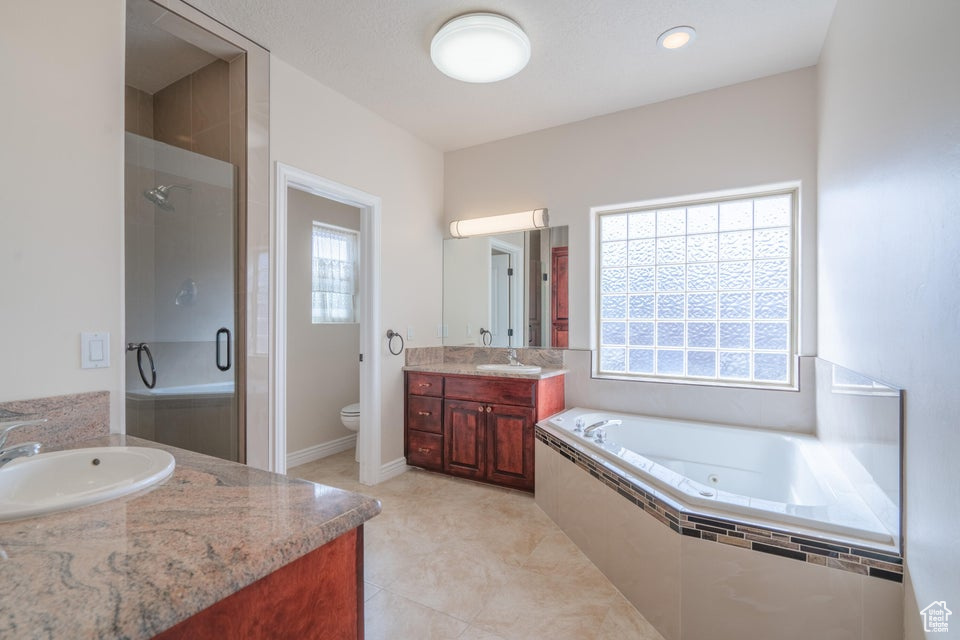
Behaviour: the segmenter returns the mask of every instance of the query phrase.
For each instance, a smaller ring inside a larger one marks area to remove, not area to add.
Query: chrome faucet
[[[41,445],[39,442],[30,442],[16,445],[6,449],[0,450],[0,469],[8,463],[20,457],[27,457],[35,455],[39,452]]]
[[[604,419],[588,426],[583,429],[583,436],[588,438],[592,436],[603,428],[609,425],[615,425],[622,424],[622,420],[616,419]]]
[[[20,427],[35,425],[47,422],[47,419],[5,422],[0,422],[0,468],[17,458],[32,456],[37,454],[41,448],[41,444],[37,442],[29,442],[20,444],[5,448],[6,441],[10,432]]]
[[[520,363],[517,357],[517,351],[514,347],[508,350],[509,365],[514,366],[520,366]]]

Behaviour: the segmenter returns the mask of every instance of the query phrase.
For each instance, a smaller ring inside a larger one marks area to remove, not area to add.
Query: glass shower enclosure
[[[244,454],[239,422],[235,332],[237,312],[236,295],[236,170],[232,164],[127,132],[125,140],[125,221],[126,433],[139,437],[235,461],[243,461]]]

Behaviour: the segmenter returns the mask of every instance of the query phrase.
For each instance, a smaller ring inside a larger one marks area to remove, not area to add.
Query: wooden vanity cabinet
[[[152,640],[190,640],[200,638],[242,638],[250,640],[359,640],[364,639],[363,586],[363,527],[360,526],[297,559],[155,636]]]
[[[442,431],[443,409],[443,375],[408,373],[406,377],[405,412],[405,453],[408,464],[436,471],[443,470],[443,440]]]
[[[527,490],[534,489],[534,425],[539,420],[564,409],[563,376],[538,379],[407,373],[406,450],[408,464],[445,472],[451,475]],[[430,397],[442,401],[442,419],[436,422],[432,404],[429,416],[424,416],[423,393],[435,393],[442,389],[442,398]],[[441,446],[439,459],[432,446],[437,443]]]

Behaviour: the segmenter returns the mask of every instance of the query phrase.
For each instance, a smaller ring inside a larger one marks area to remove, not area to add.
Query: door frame
[[[508,336],[507,342],[509,348],[525,347],[524,329],[525,324],[524,313],[524,280],[525,276],[524,261],[524,247],[510,243],[498,238],[490,238],[491,258],[494,249],[509,255],[509,267],[513,269],[513,275],[509,281],[509,299],[510,309],[508,314],[510,327],[514,332],[514,336]],[[488,294],[489,305],[492,310],[492,283],[491,290]]]
[[[358,315],[360,327],[360,426],[357,443],[361,483],[371,485],[379,483],[381,474],[381,356],[379,348],[380,324],[380,300],[381,198],[277,161],[276,166],[276,197],[275,218],[272,226],[275,272],[275,290],[273,316],[275,320],[274,343],[271,366],[273,389],[270,395],[272,406],[269,434],[269,459],[272,471],[286,474],[286,370],[287,348],[287,229],[288,225],[287,190],[293,188],[360,209],[361,218],[360,243],[360,289],[358,297]]]

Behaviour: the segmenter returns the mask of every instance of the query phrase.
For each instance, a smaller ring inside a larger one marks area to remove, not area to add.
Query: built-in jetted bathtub
[[[836,538],[892,550],[897,542],[834,462],[825,446],[816,437],[761,430],[656,418],[574,407],[543,422],[539,428],[601,456],[626,478],[633,478],[649,488],[656,497],[683,511],[691,511],[769,527]]]

